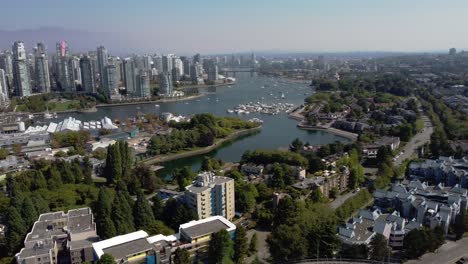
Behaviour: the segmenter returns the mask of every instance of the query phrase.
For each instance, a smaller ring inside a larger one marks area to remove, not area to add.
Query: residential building
[[[161,234],[153,236],[149,236],[146,232],[142,230],[123,235],[118,236],[105,240],[93,243],[92,246],[96,260],[106,253],[113,256],[116,262],[124,264],[131,263],[144,263],[151,264],[162,263],[166,264],[173,263],[174,252],[179,248],[187,250],[193,259],[198,260],[206,259],[209,243],[213,234],[224,229],[229,233],[233,240],[235,236],[236,226],[225,218],[220,216],[215,216],[209,218],[190,222],[180,225],[178,233],[166,236]]]
[[[153,67],[157,70],[158,74],[163,72],[163,61],[162,57],[163,56],[157,55],[153,57]]]
[[[381,137],[381,138],[373,143],[367,144],[363,144],[362,149],[363,156],[367,157],[368,158],[376,158],[377,156],[378,151],[381,146],[385,146],[389,148],[391,151],[395,151],[399,146],[400,145],[400,141],[399,137]]]
[[[340,193],[346,191],[348,188],[349,175],[350,175],[349,169],[345,166],[341,166],[339,171],[331,170],[325,170],[316,174],[313,178],[308,178],[302,177],[301,170],[298,170],[299,172],[297,176],[301,180],[293,185],[293,187],[299,190],[313,190],[318,188],[325,197],[330,197],[331,190],[336,188]]]
[[[117,95],[119,94],[119,84],[117,78],[115,65],[111,64],[108,64],[105,69],[103,87],[104,90],[111,99],[112,99]]]
[[[468,157],[464,157],[460,159],[455,159],[452,157],[442,157],[442,156],[435,160],[425,159],[427,160],[417,161],[411,162],[408,167],[408,173],[411,179],[418,179],[422,181],[427,181],[435,183],[435,184],[442,183],[446,186],[454,186],[458,184],[463,188],[468,188]]]
[[[171,73],[173,66],[173,62],[172,57],[173,59],[173,54],[162,55],[162,60],[163,72],[167,73]]]
[[[450,187],[444,187],[441,183],[435,186],[431,186],[426,183],[418,181],[405,181],[402,183],[394,183],[390,191],[376,190],[374,193],[375,203],[382,211],[390,209],[398,211],[402,217],[409,219],[413,219],[418,223],[433,228],[437,226],[443,225],[447,233],[449,226],[455,222],[456,216],[462,212],[467,210],[467,190],[457,185]]]
[[[49,67],[47,54],[45,45],[42,43],[38,43],[35,49],[34,60],[35,58],[35,82],[36,90],[41,93],[46,93],[50,92],[51,85],[50,80]]]
[[[14,256],[18,264],[49,264],[64,263],[79,264],[85,262],[92,262],[94,258],[92,243],[97,241],[99,237],[97,235],[95,222],[90,208],[81,208],[79,209],[69,210],[66,214],[62,211],[50,213],[41,214],[33,226],[31,232],[27,234],[24,243],[24,248]]]
[[[150,84],[150,78],[148,72],[148,71],[143,70],[139,70],[139,72],[137,76],[136,77],[136,89],[137,87],[136,95],[141,98],[149,98],[151,97]]]
[[[125,58],[123,62],[124,83],[125,85],[126,91],[128,95],[132,95],[136,93],[136,73],[137,69],[135,68],[135,64],[133,59],[131,58]]]
[[[264,167],[263,165],[257,165],[253,163],[246,163],[241,165],[241,170],[244,174],[251,175],[251,174],[256,175],[260,175],[263,173]]]
[[[105,88],[106,86],[105,78],[106,74],[106,71],[108,63],[108,54],[106,48],[102,46],[99,46],[97,49],[97,71],[100,77],[100,88]]]
[[[67,41],[61,41],[56,44],[56,63],[57,68],[56,72],[57,76],[57,82],[62,91],[69,92],[76,92],[74,73],[72,67],[71,59],[69,55],[69,49]]]
[[[8,107],[10,104],[10,100],[8,95],[9,93],[8,92],[7,77],[4,70],[2,69],[0,69],[0,109],[4,109]]]
[[[3,69],[5,72],[7,83],[8,89],[10,89],[13,85],[13,75],[13,56],[11,51],[7,50],[3,51],[5,52],[0,53],[0,69]]]
[[[30,96],[32,93],[28,66],[26,52],[24,44],[22,41],[16,41],[13,45],[13,74],[14,80],[15,94],[20,97]]]
[[[185,196],[185,200],[188,206],[194,210],[197,214],[199,219],[203,219],[217,215],[222,216],[230,220],[234,217],[235,213],[234,179],[228,177],[218,176],[211,172],[204,172],[199,174],[193,184],[186,187]]]
[[[89,56],[84,56],[80,59],[81,79],[82,91],[83,91],[87,93],[96,93],[96,90],[94,76],[94,72],[93,68],[92,63]]]
[[[368,245],[376,234],[380,234],[386,237],[391,248],[398,249],[402,248],[405,234],[414,229],[422,227],[421,225],[411,220],[407,220],[401,217],[396,211],[391,214],[383,214],[378,208],[373,210],[360,210],[357,216],[352,217],[345,225],[339,227],[338,236],[345,245]]]
[[[159,74],[159,94],[163,96],[171,96],[173,91],[172,82],[170,74],[166,72],[163,72]]]

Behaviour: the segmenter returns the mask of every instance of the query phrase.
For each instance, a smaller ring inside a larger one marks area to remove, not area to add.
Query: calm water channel
[[[236,116],[245,119],[256,117],[264,121],[261,132],[240,138],[232,142],[227,143],[222,147],[205,155],[181,159],[163,164],[165,168],[158,173],[165,177],[173,168],[183,166],[191,166],[193,170],[198,170],[203,156],[211,156],[227,161],[238,161],[246,150],[253,149],[270,149],[287,148],[291,141],[298,138],[313,145],[330,143],[338,140],[348,142],[346,138],[320,131],[309,131],[298,129],[296,120],[288,118],[286,114],[272,115],[253,113],[246,115],[227,114],[227,109],[233,109],[236,105],[252,102],[260,102],[270,104],[276,102],[292,103],[297,106],[303,103],[305,98],[313,92],[307,84],[293,82],[286,80],[256,75],[252,76],[248,73],[242,74],[238,73],[236,77],[237,81],[236,85],[206,88],[201,88],[199,92],[206,96],[187,101],[159,103],[159,108],[153,104],[131,105],[100,108],[96,113],[88,113],[66,114],[59,115],[58,119],[62,119],[68,116],[72,116],[83,121],[101,119],[104,115],[112,119],[117,118],[121,120],[135,116],[138,112],[159,114],[163,112],[170,112],[175,114],[188,115],[199,113],[210,113],[220,116]],[[285,98],[281,100],[281,93],[285,94]]]

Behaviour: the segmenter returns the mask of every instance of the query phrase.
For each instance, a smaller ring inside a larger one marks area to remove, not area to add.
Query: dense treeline
[[[189,122],[181,122],[179,123],[171,122],[170,125],[173,129],[171,133],[167,135],[161,135],[152,137],[148,148],[148,152],[153,155],[164,154],[197,147],[206,147],[214,144],[216,139],[220,138],[224,138],[236,130],[253,128],[257,126],[256,124],[236,118],[226,117],[216,117],[210,114],[198,114],[193,116]]]
[[[444,243],[445,239],[445,234],[443,226],[438,226],[432,229],[425,227],[421,229],[412,229],[409,233],[405,235],[403,243],[405,245],[403,251],[405,258],[412,259],[418,258],[427,252],[433,252],[437,249]]]
[[[374,78],[344,79],[345,80],[333,81],[324,79],[314,80],[313,85],[317,91],[342,91],[351,92],[355,94],[371,92],[374,93],[378,92],[383,93],[388,93],[399,96],[408,96],[412,94],[416,84],[404,76],[395,74],[387,74]]]
[[[70,147],[74,148],[76,152],[80,153],[84,153],[85,147],[87,142],[91,140],[91,134],[87,131],[82,130],[80,131],[72,131],[53,133],[51,136],[51,144],[52,148]]]
[[[243,154],[241,159],[241,163],[248,163],[263,164],[282,163],[287,164],[293,166],[301,166],[305,168],[309,165],[307,159],[300,155],[300,154],[288,151],[272,150],[255,150],[253,151],[247,151]]]
[[[39,214],[51,211],[66,210],[77,207],[88,205],[97,198],[97,189],[93,184],[91,176],[91,166],[86,158],[83,163],[76,160],[71,162],[61,161],[60,160],[53,162],[43,160],[33,163],[33,169],[17,173],[14,175],[7,175],[6,182],[6,195],[2,192],[0,195],[0,214],[6,221],[6,229],[5,240],[0,242],[0,252],[11,255],[17,252],[22,245],[23,240],[26,234],[36,220]]]
[[[185,205],[173,199],[168,200],[165,205],[157,195],[152,198],[152,207],[149,202],[141,190],[137,190],[136,200],[130,195],[125,185],[120,181],[114,190],[104,187],[99,190],[99,195],[94,207],[94,212],[96,216],[96,223],[98,234],[104,239],[138,230],[144,230],[153,235],[158,234],[162,234],[169,235],[175,233],[180,224],[188,222],[197,219],[197,215],[189,208]]]
[[[431,94],[427,91],[420,93],[422,98],[430,104],[425,104],[425,108],[430,111],[430,107],[438,117],[443,126],[442,127],[445,132],[449,140],[462,139],[468,139],[468,121],[465,115],[450,108],[440,99],[437,98]]]
[[[334,256],[335,252],[339,250],[341,243],[339,239],[336,235],[336,227],[337,219],[331,210],[322,204],[314,204],[309,200],[305,202],[300,200],[294,200],[289,197],[284,197],[279,203],[274,213],[273,218],[272,232],[267,241],[270,249],[270,253],[275,263],[289,263],[306,258],[330,258]]]

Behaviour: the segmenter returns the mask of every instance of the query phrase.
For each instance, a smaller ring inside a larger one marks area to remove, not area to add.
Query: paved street
[[[429,253],[424,255],[418,260],[412,260],[404,263],[411,264],[453,264],[459,259],[464,256],[468,256],[468,237],[460,240],[456,242],[452,241],[448,241],[435,252],[437,253]]]
[[[258,257],[262,262],[267,263],[266,260],[270,257],[268,245],[266,241],[267,238],[270,233],[271,232],[266,231],[253,229],[248,231],[247,234],[249,241],[249,243],[252,236],[254,232],[255,233],[257,234],[258,244],[258,250],[257,254],[251,256],[247,259],[246,263],[251,263],[255,258],[255,256],[259,256]]]
[[[356,195],[359,192],[352,192],[354,191],[347,193],[341,196],[340,196],[334,200],[329,204],[332,209],[335,209],[342,205],[346,200]]]
[[[395,162],[394,161],[395,166],[399,166],[405,160],[411,158],[411,156],[415,153],[417,153],[417,149],[425,144],[430,141],[431,134],[433,133],[433,129],[432,124],[428,117],[424,114],[422,117],[424,124],[424,129],[413,137],[404,147],[403,150],[404,153],[397,158]]]

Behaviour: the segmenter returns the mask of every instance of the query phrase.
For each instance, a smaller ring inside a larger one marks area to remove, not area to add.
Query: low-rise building
[[[368,158],[376,158],[379,148],[383,146],[389,147],[392,151],[396,150],[399,147],[400,143],[400,139],[397,137],[383,137],[373,143],[367,144],[363,144],[362,149],[363,156],[364,156]]]
[[[27,234],[24,243],[24,248],[14,256],[18,264],[49,264],[64,263],[79,264],[85,262],[92,262],[94,259],[92,244],[98,240],[93,216],[90,208],[82,208],[80,209],[69,210],[66,214],[62,211],[50,213],[41,214],[33,226],[31,232]]]
[[[442,183],[446,186],[454,186],[458,184],[463,188],[468,188],[468,156],[460,159],[455,159],[452,157],[440,157],[435,160],[428,159],[420,161],[411,162],[408,167],[408,172],[411,179],[432,182],[436,184]]]
[[[344,192],[348,187],[349,174],[350,174],[349,170],[346,166],[342,166],[338,171],[331,171],[325,170],[316,174],[316,176],[312,178],[305,178],[294,184],[293,183],[293,187],[300,190],[313,190],[318,188],[325,197],[330,197],[330,193],[332,189],[336,188],[340,192]]]
[[[397,211],[390,214],[383,214],[378,208],[373,210],[360,210],[357,216],[353,217],[344,225],[339,227],[338,236],[346,245],[368,245],[376,234],[380,234],[386,237],[390,247],[395,249],[403,247],[403,241],[405,234],[416,228],[420,228],[422,224],[416,223],[412,220],[407,220],[401,217]]]
[[[263,174],[264,168],[264,166],[262,165],[257,165],[253,163],[246,163],[241,165],[241,172],[242,172],[247,175],[259,175]]]
[[[92,245],[96,259],[100,259],[103,254],[108,254],[114,257],[116,262],[124,264],[129,263],[145,263],[149,264],[164,263],[173,263],[173,258],[175,251],[179,248],[188,250],[189,254],[196,259],[206,259],[208,248],[212,235],[217,232],[224,229],[229,233],[233,240],[235,235],[236,226],[222,216],[215,216],[204,219],[190,222],[180,225],[178,233],[169,236],[161,235],[149,236],[146,232],[142,230],[123,235],[118,236],[105,240],[93,243]]]
[[[390,208],[399,212],[401,216],[409,219],[413,219],[418,223],[433,228],[440,225],[444,226],[446,233],[450,225],[454,223],[458,214],[467,210],[467,198],[468,200],[467,190],[457,185],[453,187],[445,187],[441,184],[434,186],[430,186],[423,182],[417,181],[406,182],[393,184],[391,191],[376,190],[374,193],[375,205],[384,210]]]

